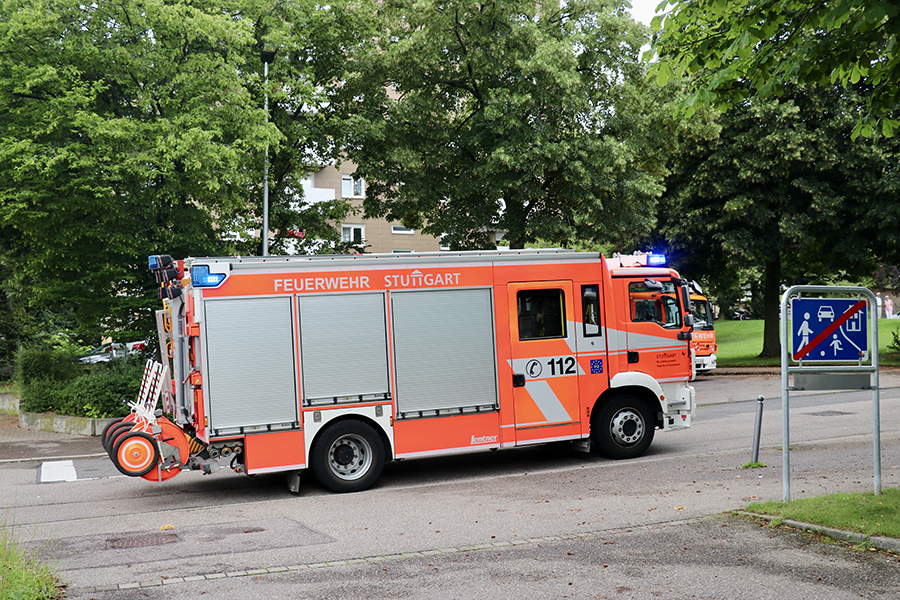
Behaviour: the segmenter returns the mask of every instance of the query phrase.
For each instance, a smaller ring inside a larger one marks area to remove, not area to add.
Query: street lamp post
[[[268,171],[269,167],[268,160],[268,142],[265,150],[264,173],[263,208],[263,223],[261,236],[263,240],[262,255],[268,257],[269,241],[268,235],[269,227],[269,204]],[[274,61],[275,55],[277,50],[269,50],[264,47],[261,51],[261,59],[264,64],[265,90],[265,121],[267,125],[269,120],[268,95],[268,65]]]

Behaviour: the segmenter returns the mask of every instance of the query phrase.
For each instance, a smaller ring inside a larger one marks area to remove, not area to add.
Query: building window
[[[412,250],[398,249],[394,249],[393,248],[392,253],[396,254],[405,253],[410,253],[414,252]]]
[[[414,234],[414,230],[410,229],[400,226],[392,226],[392,234]]]
[[[342,197],[347,198],[363,198],[365,189],[364,182],[361,178],[354,177],[350,175],[342,175]]]
[[[364,225],[354,225],[346,224],[342,226],[342,242],[346,243],[361,244],[365,240]]]

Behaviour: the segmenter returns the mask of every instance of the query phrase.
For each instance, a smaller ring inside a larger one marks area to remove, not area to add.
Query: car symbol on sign
[[[821,306],[818,311],[818,320],[821,321],[825,318],[827,318],[833,321],[835,316],[832,307],[828,306]]]

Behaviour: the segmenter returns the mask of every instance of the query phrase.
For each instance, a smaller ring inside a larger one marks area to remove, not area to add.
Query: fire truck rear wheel
[[[317,437],[312,446],[310,460],[313,473],[322,485],[335,492],[352,492],[364,490],[372,486],[379,476],[383,468],[385,454],[384,445],[379,435],[369,424],[356,420],[348,420],[335,423],[325,428]]]
[[[614,459],[625,459],[639,457],[646,451],[653,439],[655,428],[651,412],[644,401],[631,395],[619,395],[601,408],[596,420],[592,420],[591,438],[596,448],[601,454]]]

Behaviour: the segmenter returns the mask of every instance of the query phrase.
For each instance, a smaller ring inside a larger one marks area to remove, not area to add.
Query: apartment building
[[[355,207],[360,209],[358,215],[352,215],[344,222],[334,224],[340,228],[344,241],[364,242],[366,253],[395,253],[436,251],[440,249],[440,243],[436,237],[403,227],[400,223],[390,222],[384,219],[362,219],[362,209],[366,191],[365,181],[353,175],[357,167],[346,161],[339,166],[329,165],[311,174],[303,182],[304,193],[308,202],[312,203],[339,198],[347,199]]]

